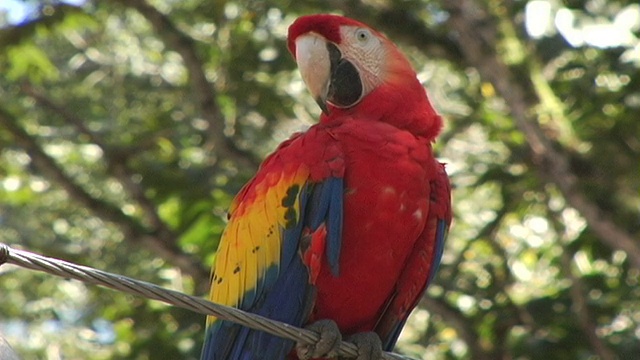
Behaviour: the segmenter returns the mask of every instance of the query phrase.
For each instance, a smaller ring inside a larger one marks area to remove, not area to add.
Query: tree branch
[[[136,242],[154,252],[195,279],[197,284],[207,284],[208,271],[204,269],[198,260],[186,253],[176,245],[174,239],[167,238],[167,234],[157,229],[149,229],[135,219],[124,214],[121,209],[108,202],[91,196],[87,191],[64,172],[54,159],[47,155],[34,138],[23,129],[12,115],[0,106],[0,126],[4,127],[13,137],[16,144],[26,151],[33,163],[46,178],[60,186],[75,201],[85,207],[99,217],[116,224],[130,241]]]
[[[36,100],[36,103],[45,109],[57,115],[61,118],[68,124],[74,127],[79,133],[84,135],[88,138],[90,142],[98,146],[103,151],[103,156],[112,175],[122,184],[125,189],[143,210],[148,223],[155,229],[157,233],[163,234],[162,238],[166,238],[169,242],[175,242],[177,237],[173,232],[160,217],[155,206],[149,198],[144,194],[144,190],[139,183],[134,182],[131,177],[133,175],[126,165],[126,154],[121,151],[114,151],[113,147],[109,146],[99,135],[90,130],[85,126],[84,121],[68,110],[64,107],[57,104],[43,93],[37,90],[29,84],[23,84],[22,91]]]
[[[487,11],[471,0],[453,0],[441,2],[450,15],[449,25],[455,32],[459,43],[467,62],[478,70],[482,78],[491,83],[509,107],[517,127],[524,133],[530,148],[533,161],[544,178],[555,184],[571,206],[580,212],[587,222],[591,230],[599,237],[602,242],[615,249],[620,249],[626,252],[634,266],[640,267],[640,245],[631,235],[616,225],[609,214],[592,202],[588,198],[577,186],[577,177],[571,171],[568,156],[565,152],[554,147],[551,141],[545,137],[540,125],[530,116],[531,111],[540,101],[526,89],[527,84],[517,81],[513,71],[503,62],[495,51],[498,47],[498,32],[496,22]]]
[[[572,273],[572,263],[570,255],[566,249],[561,254],[561,260],[562,264],[561,269],[565,277],[571,280],[572,284],[569,289],[569,294],[572,300],[572,304],[571,308],[575,314],[578,322],[591,347],[601,360],[613,360],[617,358],[614,353],[597,334],[596,330],[596,326],[594,322],[586,300],[587,297],[584,285],[580,278]]]
[[[198,55],[193,39],[179,30],[167,16],[143,0],[112,0],[126,7],[132,7],[148,20],[164,43],[180,55],[189,74],[190,85],[200,109],[200,114],[209,124],[207,141],[205,145],[206,150],[216,154],[220,158],[232,159],[244,168],[252,170],[257,169],[259,162],[251,154],[236,147],[229,138],[224,135],[225,124],[224,119],[216,100],[215,90],[206,77],[203,62]]]
[[[459,310],[446,303],[443,299],[435,299],[427,296],[423,296],[420,302],[420,307],[427,309],[430,313],[438,314],[443,317],[447,323],[454,327],[461,337],[469,347],[471,358],[479,360],[489,360],[493,358],[482,347],[479,342],[479,337],[470,324],[470,320],[465,317]]]
[[[572,259],[575,254],[570,247],[565,246],[560,256],[561,265],[560,269],[564,277],[571,280],[571,285],[569,288],[569,295],[572,301],[571,309],[574,313],[581,329],[595,353],[603,360],[612,360],[616,359],[615,352],[597,335],[595,322],[587,302],[587,292],[581,277],[574,275],[573,269]],[[566,235],[566,229],[562,221],[559,213],[549,210],[551,224],[555,230],[565,242],[569,240]]]
[[[441,58],[458,65],[462,65],[463,55],[456,42],[446,33],[440,33],[429,27],[425,23],[414,11],[396,6],[389,6],[393,3],[364,3],[360,1],[341,1],[334,1],[334,7],[342,10],[346,15],[370,24],[375,24],[378,29],[382,30],[397,40],[416,47],[433,58]]]

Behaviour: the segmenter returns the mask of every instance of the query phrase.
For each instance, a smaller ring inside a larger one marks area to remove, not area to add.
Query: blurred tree
[[[203,294],[230,199],[255,170],[261,158],[292,132],[309,126],[320,112],[306,93],[285,46],[286,27],[301,13],[336,12],[357,18],[389,34],[412,59],[435,104],[448,121],[443,138],[437,147],[454,181],[455,220],[437,281],[409,322],[398,345],[398,351],[423,359],[632,359],[640,352],[640,194],[640,39],[640,7],[634,1],[515,1],[447,0],[365,1],[85,0],[11,0],[0,21],[0,242],[131,276],[190,293]],[[152,302],[8,266],[0,267],[0,331],[25,359],[198,358],[204,317]]]

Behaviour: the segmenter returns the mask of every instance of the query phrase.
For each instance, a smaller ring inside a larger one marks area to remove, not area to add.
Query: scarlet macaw
[[[347,335],[375,331],[387,351],[392,349],[407,318],[436,272],[442,255],[443,245],[451,219],[450,186],[443,164],[434,160],[431,144],[440,131],[442,124],[409,62],[387,38],[360,22],[336,15],[301,16],[288,29],[288,47],[295,58],[304,81],[323,112],[318,124],[284,142],[264,161],[256,175],[235,198],[229,211],[229,222],[222,237],[212,274],[210,300],[298,326],[306,326],[325,319],[333,320],[341,333]],[[296,359],[293,342],[209,316],[202,359]],[[308,349],[300,357],[324,356]]]

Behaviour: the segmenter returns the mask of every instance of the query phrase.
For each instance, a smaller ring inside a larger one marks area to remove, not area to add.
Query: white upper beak
[[[315,33],[311,32],[300,36],[296,40],[296,59],[302,78],[309,90],[311,94],[321,108],[323,112],[328,113],[326,105],[331,73],[331,66],[327,42],[323,37]]]

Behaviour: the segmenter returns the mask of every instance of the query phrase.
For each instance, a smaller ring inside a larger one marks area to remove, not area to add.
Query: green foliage
[[[78,7],[54,1],[30,2],[34,15],[21,24],[0,24],[0,242],[201,295],[206,294],[208,270],[226,221],[226,211],[234,195],[256,170],[258,161],[292,133],[313,124],[320,111],[307,94],[285,46],[286,28],[300,14],[334,11],[358,18],[387,33],[410,58],[447,124],[436,148],[452,179],[455,218],[438,277],[401,336],[397,350],[417,358],[440,359],[628,359],[640,354],[640,259],[640,249],[623,245],[616,234],[639,239],[640,174],[640,70],[639,9],[628,1],[549,2],[545,1],[504,2],[461,1],[482,9],[476,13],[493,32],[490,37],[478,27],[477,40],[487,42],[483,59],[507,66],[498,79],[472,55],[456,21],[455,2],[419,0],[397,2],[203,1],[89,1]],[[198,358],[204,317],[138,298],[5,265],[0,268],[0,331],[24,358],[82,358],[101,359]],[[546,146],[567,161],[569,177],[554,173],[550,159],[536,156],[536,146],[514,109],[523,105],[526,119],[544,135]],[[593,35],[576,40],[580,24],[610,24],[631,29],[625,41],[606,48]],[[527,11],[540,2],[549,5],[551,23],[537,36],[525,32]],[[500,85],[501,80],[524,93],[522,103],[515,103]],[[580,19],[563,28],[560,15]]]

